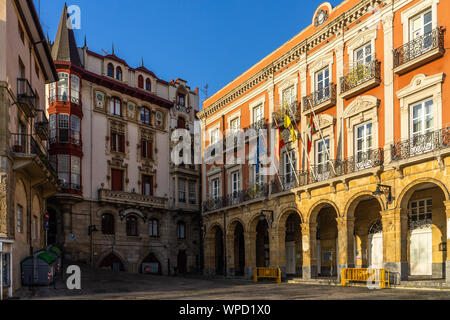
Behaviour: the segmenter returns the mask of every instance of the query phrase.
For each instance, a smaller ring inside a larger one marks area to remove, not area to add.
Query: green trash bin
[[[22,274],[22,285],[26,286],[35,285],[48,285],[54,281],[55,269],[56,264],[56,260],[55,256],[50,253],[44,250],[40,250],[33,255],[34,256],[29,256],[22,260],[21,264]]]

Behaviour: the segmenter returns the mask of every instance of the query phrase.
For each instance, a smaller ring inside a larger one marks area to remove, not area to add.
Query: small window
[[[107,66],[107,74],[108,76],[113,78],[114,76],[114,67],[112,63],[109,63]]]
[[[150,111],[147,107],[143,107],[142,106],[140,115],[141,121],[141,122],[145,124],[150,125]]]
[[[22,233],[22,224],[23,212],[23,208],[22,206],[18,204],[17,207],[17,231],[18,233]]]
[[[146,81],[146,89],[147,91],[151,91],[151,82],[149,78],[147,78]]]
[[[151,219],[149,222],[149,236],[152,237],[158,237],[159,235],[158,220],[156,219]]]
[[[189,203],[192,204],[196,204],[197,200],[196,199],[196,183],[194,181],[190,181],[189,184]]]
[[[184,179],[179,179],[178,182],[178,188],[179,198],[179,202],[186,202],[186,180]]]
[[[116,97],[112,97],[110,101],[110,113],[113,115],[122,116],[122,103],[120,99]]]
[[[110,142],[110,147],[111,151],[116,152],[125,153],[125,137],[123,134],[112,131],[111,133]]]
[[[132,215],[131,215],[126,218],[126,231],[128,236],[137,236],[138,234],[138,220],[136,216]]]
[[[58,142],[63,143],[69,143],[69,115],[67,114],[58,114]]]
[[[144,88],[144,79],[142,75],[139,75],[138,78],[138,87],[140,88]]]
[[[234,171],[236,172],[231,173],[231,193],[234,195],[236,195],[238,191],[239,193],[240,187],[240,175],[239,171]]]
[[[120,66],[116,68],[116,79],[120,81],[122,81],[122,70]]]
[[[148,196],[153,196],[153,176],[146,175],[142,175],[142,194]]]
[[[142,139],[141,144],[141,157],[144,159],[152,159],[152,142],[148,140]]]
[[[109,214],[103,214],[102,217],[102,233],[104,234],[111,235],[115,234],[115,226],[114,217],[113,215],[108,213]]]
[[[219,197],[220,184],[219,183],[219,178],[215,178],[217,179],[212,180],[212,195],[213,199],[218,199]]]
[[[185,107],[185,95],[183,94],[178,94],[178,105],[181,107]]]
[[[177,238],[180,239],[185,239],[185,223],[181,221],[177,223]]]

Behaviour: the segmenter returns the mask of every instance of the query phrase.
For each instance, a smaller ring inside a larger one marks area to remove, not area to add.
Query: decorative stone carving
[[[345,110],[343,116],[344,118],[348,118],[359,114],[369,109],[374,108],[379,106],[380,101],[377,97],[369,95],[364,95],[366,96],[359,96],[351,103],[348,106]]]
[[[333,116],[326,114],[318,114],[314,119],[315,124],[316,128],[319,128],[323,129],[330,126],[335,124],[335,119]]]

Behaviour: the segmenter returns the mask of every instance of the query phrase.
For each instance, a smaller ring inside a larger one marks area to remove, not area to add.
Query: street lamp
[[[259,217],[260,222],[265,220],[272,228],[273,220],[274,222],[273,213],[274,213],[273,210],[261,210]],[[266,213],[270,214],[270,219],[267,218]]]
[[[373,195],[378,197],[379,196],[384,195],[386,199],[386,206],[387,208],[388,204],[392,202],[392,199],[391,186],[379,184],[377,184],[376,190],[373,192],[372,193]]]
[[[91,233],[94,232],[98,231],[96,227],[96,225],[90,225],[92,226],[88,226],[88,235],[89,235],[93,234]]]

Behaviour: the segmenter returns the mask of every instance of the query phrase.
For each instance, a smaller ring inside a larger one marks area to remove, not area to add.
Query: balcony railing
[[[43,156],[48,157],[48,154],[46,148],[40,144],[29,134],[11,133],[10,136],[10,144],[12,152],[18,154],[35,155],[39,155]]]
[[[264,197],[268,195],[268,184],[257,184],[244,190],[238,191],[223,197],[213,198],[203,202],[203,208],[204,212],[217,210],[223,208],[230,206],[237,205],[247,201]]]
[[[17,78],[17,95],[18,103],[24,113],[28,116],[33,116],[35,112],[36,108],[36,96],[28,80],[23,78]]]
[[[81,185],[76,183],[67,183],[63,182],[62,184],[61,182],[61,188],[64,190],[70,190],[77,191],[81,191]]]
[[[277,103],[277,111],[273,112],[272,116],[275,121],[280,125],[284,123],[284,119],[286,114],[290,117],[292,121],[296,121],[300,120],[300,114],[299,105],[298,101],[293,101],[289,104]]]
[[[381,61],[375,60],[364,64],[358,64],[349,70],[349,71],[345,76],[341,77],[341,94],[346,98],[350,98],[362,92],[360,91],[367,90],[378,85],[381,81]],[[361,90],[358,90],[359,86]]]
[[[152,196],[144,195],[136,193],[131,193],[123,191],[117,191],[105,189],[99,189],[98,192],[99,201],[102,201],[111,203],[131,205],[135,205],[147,207],[167,208],[167,198]]]
[[[448,148],[450,147],[450,127],[425,134],[420,135],[416,135],[406,140],[393,144],[391,147],[392,160],[396,161],[435,151],[437,151]]]
[[[181,112],[188,113],[190,112],[190,108],[185,106],[185,105],[180,104],[176,103],[175,106],[176,109]]]
[[[39,110],[36,115],[35,120],[35,128],[37,133],[43,140],[47,140],[48,138],[49,123],[48,119],[44,110]]]
[[[358,172],[367,169],[376,167],[382,165],[384,161],[384,150],[380,148],[367,151],[368,152],[360,152],[356,155],[343,160],[334,160],[321,165],[316,165],[312,166],[306,170],[300,171],[292,172],[286,175],[279,175],[278,178],[273,181],[271,192],[273,194],[299,187],[324,181],[340,176],[342,176]]]
[[[424,61],[422,62],[425,63],[438,56],[440,56],[444,53],[445,49],[444,42],[444,33],[445,29],[439,27],[434,30],[422,36],[417,38],[394,50],[394,69],[405,65],[420,57],[425,57],[429,53],[433,54]],[[399,74],[410,70],[411,68],[403,70],[399,70]]]
[[[303,111],[306,112],[310,110],[328,102],[327,106],[336,104],[336,84],[331,84],[314,92],[310,95],[303,98],[304,108],[303,106]]]
[[[267,127],[265,120],[266,119],[259,119],[261,120],[255,121],[248,127],[243,130],[245,131],[249,129],[259,130],[260,129],[266,129]]]

